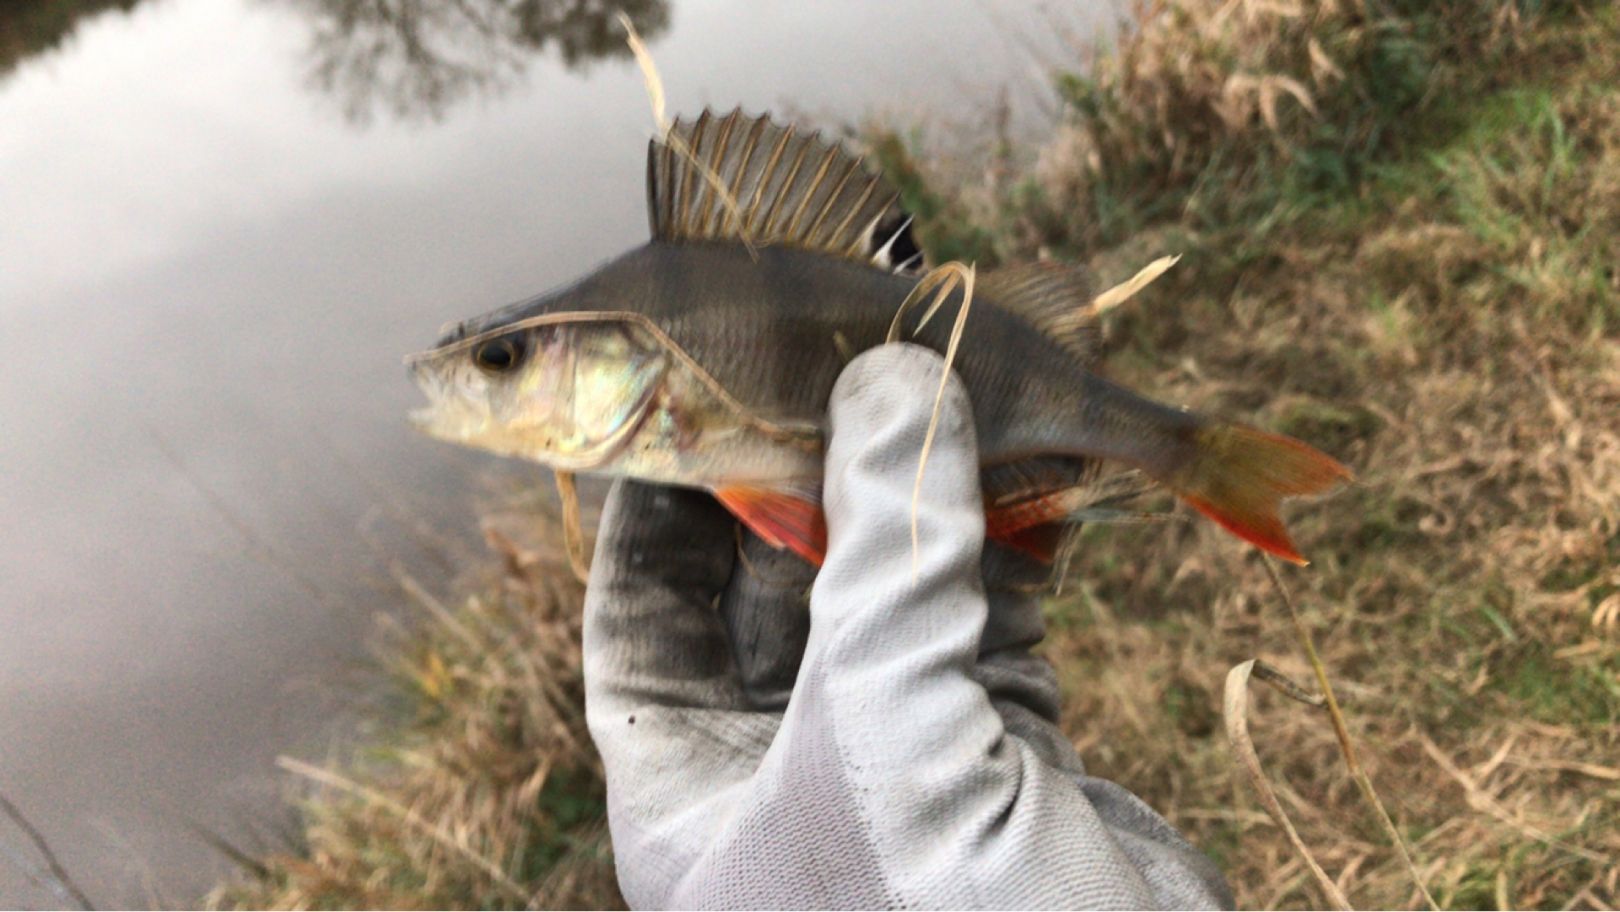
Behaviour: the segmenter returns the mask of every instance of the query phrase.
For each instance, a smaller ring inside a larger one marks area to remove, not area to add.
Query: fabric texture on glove
[[[1090,776],[1057,726],[1059,691],[1050,665],[1029,651],[1045,633],[1038,602],[1007,582],[1029,570],[1023,558],[986,545],[977,452],[967,391],[951,376],[917,506],[918,548],[912,544],[913,484],[943,362],[928,349],[894,344],[865,353],[851,362],[832,393],[825,493],[830,548],[822,572],[737,531],[732,519],[705,494],[629,483],[617,485],[606,507],[585,608],[587,716],[607,773],[609,820],[623,895],[635,907],[798,908],[1230,907],[1231,896],[1215,866],[1129,791]]]

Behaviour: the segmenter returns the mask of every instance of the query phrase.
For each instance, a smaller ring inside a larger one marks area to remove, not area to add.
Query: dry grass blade
[[[642,73],[656,126],[661,140],[695,167],[718,196],[742,242],[752,255],[755,246],[747,236],[741,208],[723,178],[706,162],[698,158],[684,140],[672,130],[667,115],[667,107],[665,90],[655,62],[629,17],[621,11],[616,15],[626,34],[626,41]]]
[[[580,643],[582,590],[567,570],[559,508],[546,491],[529,486],[483,517],[488,555],[447,604],[402,573],[401,585],[427,613],[391,625],[381,658],[392,696],[375,722],[383,736],[362,735],[355,755],[319,769],[284,760],[283,767],[322,784],[302,805],[298,850],[266,855],[267,873],[245,872],[212,894],[210,905],[237,908],[622,908],[602,830],[604,787],[583,717]],[[393,713],[400,704],[414,711]]]
[[[919,510],[924,473],[937,431],[945,390],[972,303],[976,272],[974,265],[953,261],[938,266],[922,278],[899,307],[891,324],[887,342],[898,341],[903,316],[919,301],[931,291],[935,291],[934,298],[918,323],[918,331],[934,316],[955,289],[960,285],[963,296],[944,356],[940,380],[920,455],[913,491],[910,523],[914,582],[917,575],[920,556]]]
[[[909,235],[930,262],[1016,263],[1056,257],[1123,280],[1160,253],[1198,247],[1197,275],[1164,274],[1179,301],[1148,318],[1131,299],[1113,314],[1111,379],[1196,410],[1241,415],[1324,448],[1366,471],[1327,508],[1295,510],[1292,524],[1318,555],[1317,571],[1288,579],[1299,603],[1333,607],[1332,619],[1308,617],[1324,666],[1365,679],[1332,682],[1356,706],[1355,746],[1410,841],[1427,888],[1450,908],[1613,908],[1620,904],[1620,691],[1613,686],[1620,659],[1620,357],[1614,251],[1620,215],[1620,73],[1614,0],[1387,3],[1250,0],[1143,0],[1111,50],[1066,61],[1056,131],[1036,149],[1021,149],[1004,128],[939,131],[924,161],[908,122],[882,128],[877,156],[920,214]],[[578,601],[547,490],[504,516],[471,598],[447,606],[488,650],[430,618],[402,642],[403,690],[417,711],[376,765],[363,756],[343,771],[500,863],[546,907],[587,908],[617,904],[611,860],[595,841],[604,787],[576,706],[581,690]],[[1094,773],[1122,783],[1219,858],[1241,908],[1327,905],[1282,827],[1265,825],[1218,717],[1233,642],[1253,656],[1300,655],[1295,627],[1263,623],[1276,598],[1266,571],[1206,524],[1089,532],[1068,598],[1050,600],[1047,652],[1065,684],[1064,723]],[[240,908],[510,907],[508,892],[394,813],[330,788],[309,804],[303,857],[269,861],[275,875],[224,894]],[[1366,775],[1348,788],[1339,743],[1315,715],[1252,692],[1249,725],[1278,798],[1339,891],[1363,907],[1420,908],[1409,867],[1366,813]],[[711,203],[707,223],[730,220],[703,177],[669,146],[664,154]],[[555,888],[539,857],[564,847]],[[1274,74],[1309,89],[1316,116],[1283,84]],[[905,318],[908,334],[934,294],[932,285]],[[948,327],[927,328],[941,352]],[[1451,766],[1429,757],[1420,731]],[[589,820],[558,816],[582,805]]]
[[[1097,295],[1092,302],[1092,310],[1095,315],[1099,315],[1127,301],[1166,272],[1179,261],[1180,255],[1160,257],[1145,266],[1129,279]]]
[[[919,460],[918,468],[914,483],[911,524],[911,532],[913,551],[913,578],[917,576],[920,547],[918,523],[918,515],[922,484],[927,462],[937,431],[943,399],[949,376],[971,307],[975,274],[974,266],[969,265],[966,269],[962,282],[963,299],[950,337],[941,371],[941,376]]]
[[[1435,910],[1439,908],[1418,871],[1409,846],[1390,816],[1359,761],[1355,748],[1325,669],[1306,626],[1269,556],[1262,555],[1263,563],[1287,610],[1299,641],[1313,669],[1346,764],[1363,796],[1374,811],[1381,825],[1399,854],[1408,873],[1429,908]]]
[[[1600,765],[1586,762],[1549,759],[1521,765],[1537,769],[1548,769],[1574,773],[1602,780],[1620,782],[1620,768]]]
[[[1596,864],[1609,864],[1613,859],[1569,844],[1544,830],[1525,821],[1479,785],[1475,778],[1467,774],[1428,737],[1424,736],[1421,743],[1425,753],[1463,789],[1470,807],[1488,814],[1530,840],[1552,846]]]
[[[434,826],[413,811],[375,790],[364,786],[337,773],[285,756],[278,759],[277,763],[281,768],[321,784],[353,795],[396,816],[409,826],[427,835],[440,845],[474,865],[511,898],[527,906],[531,898],[529,892],[513,880],[494,863],[442,828]]]
[[[588,583],[590,570],[588,557],[585,552],[584,539],[581,523],[580,503],[574,473],[559,470],[555,472],[555,480],[562,511],[562,523],[565,547],[570,568],[577,580],[582,584]]]
[[[625,31],[627,43],[632,52],[643,75],[654,118],[660,133],[667,133],[669,125],[666,114],[666,98],[662,82],[652,57],[629,16],[621,10],[617,15],[617,19]]]
[[[1261,803],[1269,815],[1284,831],[1290,843],[1306,865],[1330,903],[1338,909],[1347,910],[1351,908],[1347,898],[1310,852],[1287,815],[1265,775],[1249,733],[1247,720],[1248,682],[1257,664],[1256,660],[1249,660],[1232,668],[1227,676],[1224,694],[1224,713],[1228,739]]]

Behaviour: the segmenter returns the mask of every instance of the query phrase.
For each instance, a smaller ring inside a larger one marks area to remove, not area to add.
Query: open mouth
[[[436,413],[434,406],[424,406],[408,412],[407,417],[409,424],[417,430],[426,433],[431,433]]]

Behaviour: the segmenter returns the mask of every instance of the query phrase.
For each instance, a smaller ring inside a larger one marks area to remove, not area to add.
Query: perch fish
[[[894,189],[838,144],[793,127],[735,111],[677,122],[649,147],[647,192],[652,239],[567,286],[456,325],[431,349],[406,359],[430,404],[412,414],[415,425],[434,437],[538,462],[557,469],[706,489],[761,538],[820,564],[827,546],[820,496],[828,398],[835,380],[852,354],[885,343],[898,308],[918,282],[892,265],[894,241],[907,222]],[[1067,521],[1098,499],[1098,465],[1109,459],[1136,468],[1239,537],[1285,559],[1303,563],[1277,512],[1281,498],[1325,491],[1352,476],[1345,466],[1300,441],[1158,403],[1095,374],[1099,348],[1089,280],[1077,267],[1044,263],[989,271],[978,276],[967,328],[953,366],[969,390],[980,448],[989,536],[1050,560]],[[949,320],[917,327],[907,339],[943,352],[949,342]]]

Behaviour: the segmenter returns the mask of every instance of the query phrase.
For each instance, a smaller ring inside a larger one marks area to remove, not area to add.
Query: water
[[[405,511],[462,540],[474,536],[472,481],[494,463],[411,435],[401,417],[416,401],[398,358],[434,339],[437,326],[559,283],[645,238],[641,160],[652,127],[639,73],[620,56],[592,60],[619,36],[592,4],[322,0],[120,0],[121,10],[82,16],[54,49],[15,40],[34,12],[0,12],[0,109],[0,791],[31,817],[90,896],[103,905],[193,904],[228,866],[195,832],[201,827],[252,848],[287,821],[278,754],[324,760],[341,742],[343,711],[364,697],[366,645],[379,615],[399,603],[386,584],[387,558],[435,580],[436,550],[409,534]],[[1039,53],[1063,56],[1053,17],[1083,35],[1113,16],[1105,7],[1046,11],[1035,4],[926,0],[797,3],[640,1],[629,5],[650,36],[677,113],[714,105],[807,112],[820,123],[936,110],[981,117],[1005,87],[1030,124],[1039,118]],[[0,907],[64,902],[27,876],[41,861],[18,830],[0,821]],[[382,18],[345,33],[344,15],[367,11]],[[416,38],[426,54],[403,63],[400,35]],[[492,29],[458,16],[457,8],[495,17]],[[543,14],[575,7],[586,12],[562,21]]]

